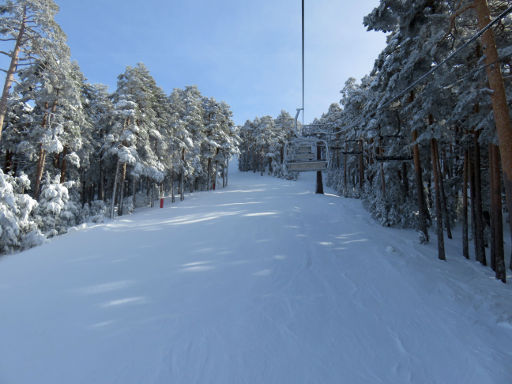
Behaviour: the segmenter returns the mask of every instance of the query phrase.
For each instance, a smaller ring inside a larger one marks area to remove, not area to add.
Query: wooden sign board
[[[300,172],[315,171],[319,171],[326,170],[327,168],[327,162],[325,161],[310,161],[306,162],[298,162],[288,163],[287,165],[288,171]]]

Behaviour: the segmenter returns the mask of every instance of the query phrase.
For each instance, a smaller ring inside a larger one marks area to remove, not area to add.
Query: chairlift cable
[[[305,84],[304,77],[304,49],[304,40],[305,42],[304,33],[304,0],[302,0],[302,108],[301,106],[302,112],[302,123],[304,126],[304,82]]]
[[[434,66],[429,71],[425,73],[403,90],[395,96],[382,105],[377,108],[377,110],[383,109],[392,103],[405,94],[434,72],[464,49],[470,44],[480,37],[484,33],[512,11],[512,6],[510,6],[487,25],[479,31],[468,40],[455,51],[442,61]]]

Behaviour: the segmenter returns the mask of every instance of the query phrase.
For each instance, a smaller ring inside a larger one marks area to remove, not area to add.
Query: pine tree
[[[44,62],[54,59],[51,53],[62,50],[65,45],[65,35],[54,19],[55,15],[58,11],[58,6],[51,0],[8,0],[0,8],[0,33],[5,37],[2,41],[12,45],[1,52],[8,56],[10,61],[6,74],[2,95],[0,99],[0,140],[8,106],[7,104],[10,90],[16,74],[22,65],[33,65],[35,61]]]

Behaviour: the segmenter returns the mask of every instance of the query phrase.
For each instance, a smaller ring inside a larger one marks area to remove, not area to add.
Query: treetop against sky
[[[227,0],[213,2],[205,0],[147,0],[143,4],[130,0],[90,0],[86,1],[56,0],[60,8],[57,20],[67,35],[73,59],[77,60],[88,81],[107,84],[111,91],[115,89],[116,77],[129,65],[144,62],[160,86],[168,93],[175,88],[195,84],[203,92],[225,101],[232,107],[235,123],[242,124],[248,119],[267,114],[277,116],[283,108],[293,114],[301,102],[301,2],[297,0],[262,1],[258,2]],[[310,121],[326,112],[330,103],[339,101],[344,82],[350,77],[360,78],[371,70],[374,60],[385,44],[385,34],[366,31],[362,23],[363,17],[379,4],[378,0],[365,0],[354,2],[317,0],[305,2],[306,55],[305,62],[305,122]]]

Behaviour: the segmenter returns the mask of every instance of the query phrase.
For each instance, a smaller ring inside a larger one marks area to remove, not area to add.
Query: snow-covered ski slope
[[[227,189],[190,195],[183,201],[163,209],[149,208],[102,225],[91,225],[57,238],[40,247],[0,259],[0,384],[38,384],[263,383],[390,383],[476,383],[512,383],[512,288],[493,279],[491,271],[472,261],[463,260],[458,249],[458,240],[448,241],[447,263],[436,260],[435,245],[418,245],[415,232],[381,227],[371,220],[359,201],[328,195],[315,195],[312,173],[297,182],[252,174],[233,173]]]

